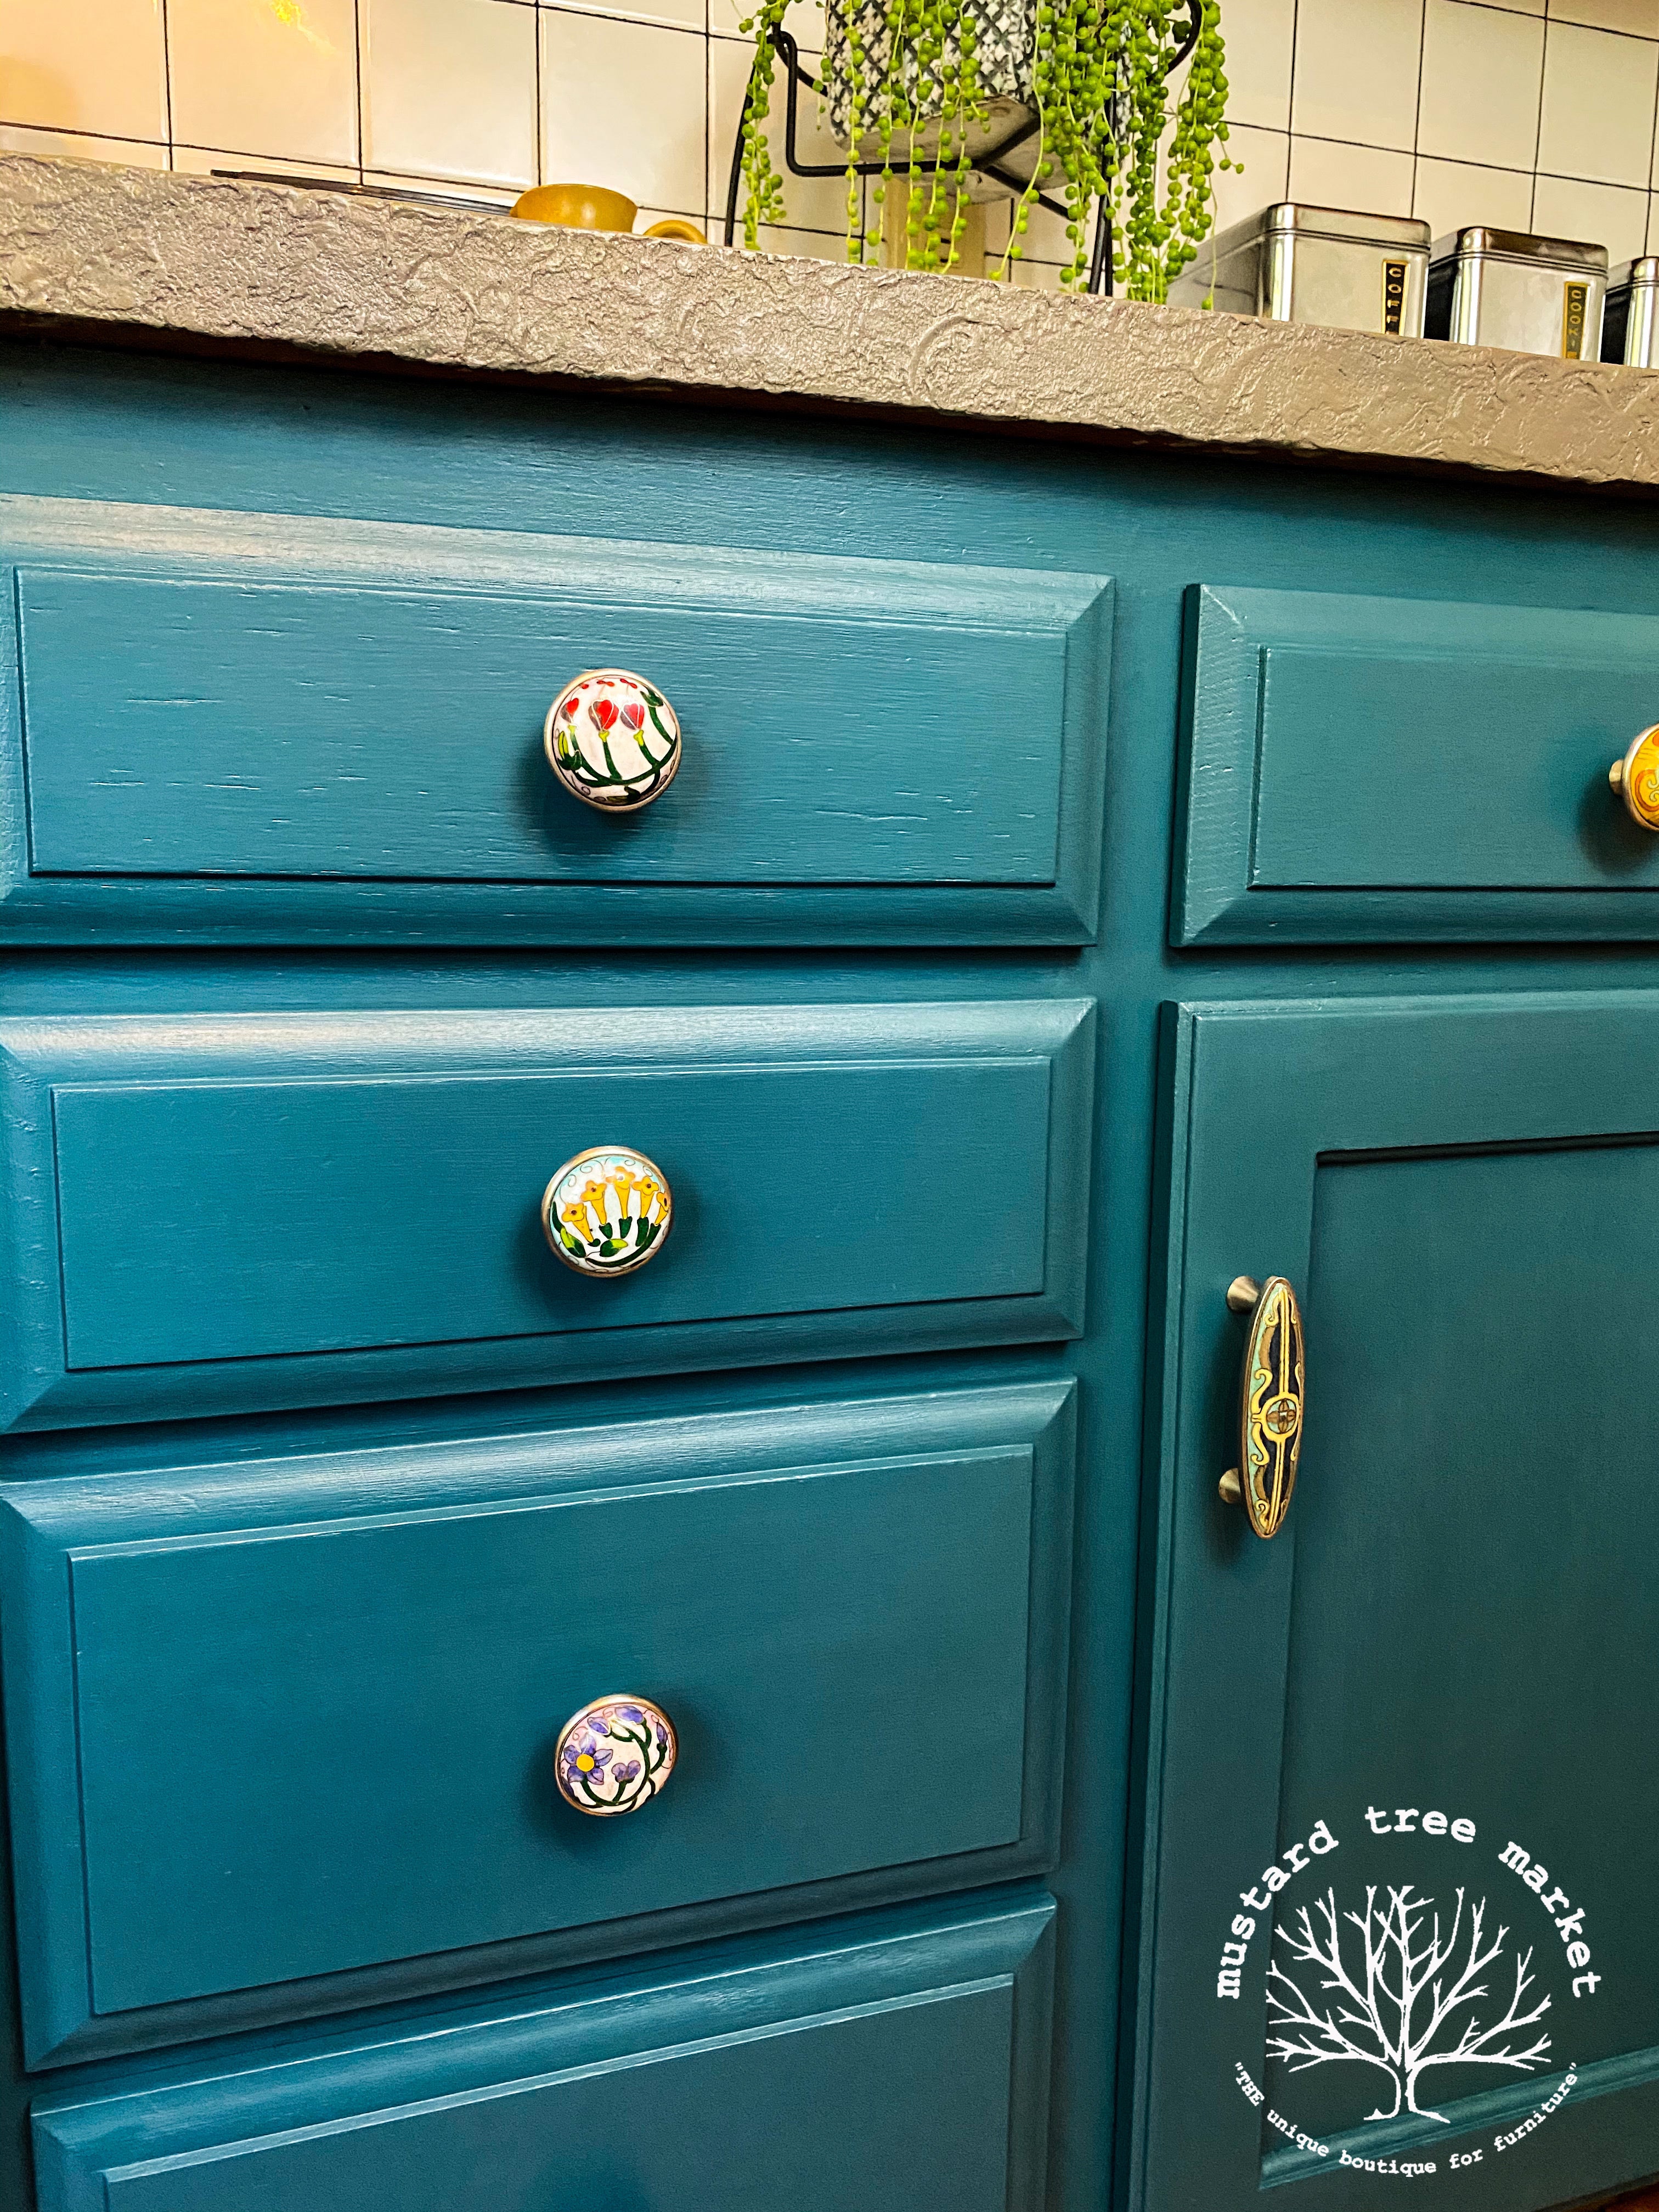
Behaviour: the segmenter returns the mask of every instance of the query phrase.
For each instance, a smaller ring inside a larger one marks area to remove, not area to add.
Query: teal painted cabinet
[[[418,2039],[325,2042],[298,2061],[212,2074],[148,2094],[51,2100],[36,2118],[40,2200],[46,2212],[355,2212],[382,2202],[415,2212],[496,2212],[505,2204],[741,2212],[907,2212],[922,2190],[962,2212],[988,2212],[1040,2198],[1052,1912],[1040,1904],[839,1931],[834,1938],[684,1957],[669,1979],[615,1977],[560,1992],[544,1989],[428,2020]]]
[[[1644,1348],[1659,1217],[1654,854],[1606,779],[1652,705],[1656,526],[1637,503],[883,426],[48,343],[12,331],[0,369],[0,1671],[7,1808],[0,1903],[0,2209],[64,2212],[1239,2212],[1279,2188],[1313,2204],[1547,2212],[1656,2173],[1652,1448]],[[1306,1324],[1299,1474],[1280,1532],[1261,1541],[1218,1488],[1238,1457],[1243,1275],[1290,1282]],[[683,762],[650,805],[607,817],[555,780],[543,720],[581,672],[621,664],[675,708]],[[674,1770],[637,1813],[592,1818],[561,1784],[570,1756],[626,1764],[633,1741],[569,1731],[604,1698],[672,1724]],[[605,1280],[565,1264],[544,1215],[567,1166],[628,1153],[657,1182],[594,1169],[592,1243],[625,1251],[647,1186],[672,1206],[644,1265]]]
[[[1659,1265],[1659,994],[1508,994],[1179,1008],[1169,1024],[1170,1214],[1164,1310],[1155,1662],[1135,2117],[1135,2203],[1247,2207],[1265,2187],[1317,2203],[1360,2204],[1389,2179],[1429,2206],[1546,2204],[1616,2190],[1650,2168],[1659,2104],[1659,1923],[1652,1906],[1659,1798],[1651,1722],[1659,1690],[1659,1598],[1647,1566],[1659,1541],[1643,1289]],[[1297,1480],[1280,1534],[1261,1542],[1217,1486],[1236,1443],[1243,1331],[1224,1294],[1240,1268],[1291,1278],[1304,1297],[1306,1417]]]

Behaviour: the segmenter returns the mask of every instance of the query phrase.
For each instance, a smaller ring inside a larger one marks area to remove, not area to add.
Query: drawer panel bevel
[[[567,1008],[539,1013],[337,1014],[0,1021],[0,1095],[12,1133],[12,1244],[0,1289],[13,1322],[0,1355],[0,1407],[14,1427],[313,1405],[860,1353],[1067,1338],[1080,1328],[1088,1206],[1093,1001],[1067,1000],[848,1006]],[[666,1171],[676,1219],[664,1248],[634,1274],[602,1283],[571,1273],[549,1250],[538,1213],[544,1186],[563,1162],[596,1143],[631,1146]]]
[[[1075,1413],[1073,1385],[1063,1381],[640,1422],[244,1464],[12,1484],[0,1491],[0,1596],[26,2041],[32,2065],[186,2038],[721,1929],[1033,1871],[1052,1859],[1059,1802]],[[660,1799],[624,1819],[589,1820],[560,1799],[552,1755],[562,1721],[593,1696],[631,1691],[663,1706],[680,1732],[680,1760]]]

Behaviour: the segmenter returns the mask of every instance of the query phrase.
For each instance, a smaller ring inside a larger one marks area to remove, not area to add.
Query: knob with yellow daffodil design
[[[541,1203],[542,1224],[551,1249],[567,1265],[582,1274],[601,1277],[618,1276],[635,1270],[659,1251],[668,1235],[672,1220],[672,1199],[666,1176],[645,1155],[620,1146],[596,1146],[578,1153],[560,1169],[546,1187]]]
[[[562,1797],[577,1810],[599,1818],[635,1812],[660,1792],[673,1771],[678,1748],[676,1731],[666,1713],[647,1698],[629,1694],[613,1694],[590,1702],[573,1715],[562,1729],[555,1751],[556,1778]]]

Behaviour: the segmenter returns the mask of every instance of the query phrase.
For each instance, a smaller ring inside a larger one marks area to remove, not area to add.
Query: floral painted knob
[[[629,1273],[655,1255],[665,1241],[672,1222],[672,1196],[664,1172],[642,1154],[620,1147],[599,1146],[578,1153],[558,1170],[544,1192],[541,1211],[544,1231],[554,1252],[573,1269],[587,1275],[606,1277]]]
[[[572,680],[554,701],[544,722],[544,744],[548,763],[563,787],[582,802],[608,812],[635,811],[657,799],[673,779],[680,763],[682,744],[678,719],[663,694],[637,674],[615,668],[588,671]]]
[[[665,1712],[647,1699],[623,1694],[604,1697],[584,1706],[566,1723],[556,1748],[556,1773],[561,1794],[579,1812],[602,1817],[635,1812],[660,1792],[673,1771],[678,1749],[675,1729]]]

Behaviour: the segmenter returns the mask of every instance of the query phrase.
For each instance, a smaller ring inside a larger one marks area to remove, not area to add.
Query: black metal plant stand
[[[810,163],[800,161],[797,149],[799,90],[803,87],[817,94],[819,83],[801,66],[798,41],[781,27],[773,27],[769,34],[786,70],[787,93],[784,160],[790,173],[802,178],[892,175],[896,177],[933,176],[944,168],[955,173],[958,161],[918,160],[903,162]],[[971,171],[989,177],[1022,198],[1030,189],[1027,180],[1002,166],[1002,157],[1037,133],[1040,121],[1034,115],[968,165]],[[1109,215],[1097,201],[1097,216],[1086,289],[1091,294],[1110,295],[1113,290],[1113,235]],[[741,188],[744,126],[748,116],[747,92],[732,152],[722,243],[734,245],[738,204]],[[1170,65],[1171,73],[1185,61],[1196,43],[1200,25],[1200,0],[1191,0],[1188,25]],[[1066,206],[1038,189],[1033,196],[1037,204],[1064,220],[1069,213]],[[1127,115],[1114,116],[1115,136],[1121,137],[1127,128]]]

